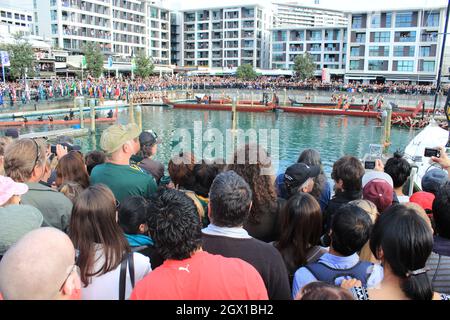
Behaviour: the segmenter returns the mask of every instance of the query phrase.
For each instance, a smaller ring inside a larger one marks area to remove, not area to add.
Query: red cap
[[[363,189],[363,199],[371,201],[375,204],[379,212],[381,213],[390,206],[392,205],[393,199],[393,195],[394,191],[392,186],[386,180],[378,179],[373,179],[366,184]]]
[[[411,196],[409,201],[415,203],[419,205],[425,210],[432,210],[432,205],[435,198],[435,194],[428,192],[421,191],[413,194]]]

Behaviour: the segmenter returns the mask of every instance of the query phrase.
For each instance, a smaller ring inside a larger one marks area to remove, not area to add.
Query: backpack
[[[317,280],[325,282],[334,285],[337,278],[342,277],[348,277],[356,279],[361,281],[363,287],[367,286],[367,281],[373,270],[374,264],[370,262],[364,261],[359,261],[356,265],[350,268],[346,269],[335,269],[321,262],[312,263],[305,266],[305,267]]]

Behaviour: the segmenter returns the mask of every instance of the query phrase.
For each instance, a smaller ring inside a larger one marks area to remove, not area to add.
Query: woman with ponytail
[[[450,300],[450,296],[433,292],[432,286],[427,275],[426,262],[431,253],[433,245],[433,236],[431,228],[421,216],[414,210],[403,205],[395,205],[390,208],[382,215],[378,219],[374,226],[370,239],[370,248],[376,259],[382,262],[384,274],[384,278],[378,286],[373,288],[356,287],[350,288],[355,299],[362,300]],[[343,281],[342,286],[347,288],[358,283],[354,279]]]

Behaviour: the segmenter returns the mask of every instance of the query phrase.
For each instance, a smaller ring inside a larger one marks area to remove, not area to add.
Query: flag
[[[2,66],[6,67],[9,66],[10,66],[10,61],[8,52],[4,51],[2,51],[0,52],[1,56],[1,62]]]
[[[108,67],[111,68],[112,68],[113,64],[112,56],[109,56],[108,61]]]
[[[83,68],[87,66],[87,63],[86,58],[84,55],[82,58],[82,66]]]
[[[136,68],[135,58],[132,58],[131,61],[131,67],[133,71],[137,69]]]

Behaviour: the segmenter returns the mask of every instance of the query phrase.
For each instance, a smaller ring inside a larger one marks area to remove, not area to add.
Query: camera
[[[438,149],[429,148],[425,148],[424,155],[426,157],[438,157],[439,159],[440,155],[440,150]]]
[[[375,161],[364,161],[364,168],[367,169],[371,170],[375,169]]]
[[[67,147],[67,151],[69,152],[73,150],[77,151],[81,150],[81,147],[77,145],[73,145],[68,143],[62,143],[61,145],[65,147]],[[51,152],[52,154],[56,154],[56,145],[51,145]]]

